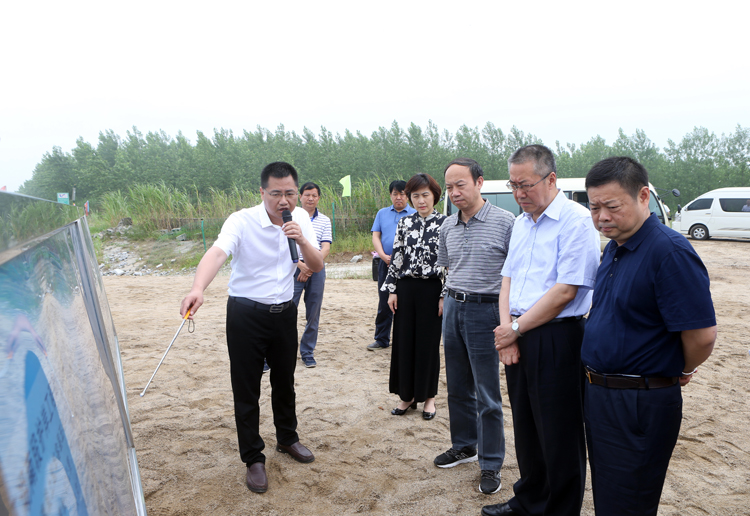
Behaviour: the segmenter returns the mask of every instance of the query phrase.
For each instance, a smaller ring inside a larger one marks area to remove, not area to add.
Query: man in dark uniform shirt
[[[614,157],[596,163],[587,175],[586,184],[593,220],[598,229],[612,240],[605,249],[597,275],[592,305],[585,332],[581,355],[587,371],[584,405],[584,413],[596,515],[655,515],[672,452],[677,441],[682,415],[681,387],[686,385],[712,351],[716,337],[716,319],[710,293],[708,273],[697,253],[683,236],[661,223],[649,209],[648,174],[643,166],[628,157]]]

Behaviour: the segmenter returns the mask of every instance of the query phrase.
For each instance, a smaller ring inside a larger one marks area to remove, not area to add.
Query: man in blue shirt
[[[513,489],[515,494],[508,502],[484,507],[481,513],[486,516],[511,515],[580,515],[585,484],[585,445],[582,408],[580,347],[583,337],[583,317],[589,310],[599,258],[600,239],[587,209],[569,198],[556,187],[556,164],[551,150],[541,145],[529,145],[519,149],[508,159],[510,180],[508,186],[524,213],[515,220],[507,258],[502,269],[502,284],[499,296],[499,316],[501,323],[495,330],[495,345],[504,364],[513,418],[516,452],[520,476]]]
[[[377,314],[375,322],[375,341],[366,348],[370,350],[374,350],[388,348],[390,344],[390,337],[393,315],[388,305],[389,292],[379,290],[385,280],[390,262],[397,225],[400,218],[414,213],[417,211],[406,203],[408,199],[405,193],[406,182],[402,180],[395,180],[389,184],[390,196],[393,204],[378,211],[372,229],[372,242],[380,258],[380,262],[378,266],[378,286],[379,300]]]
[[[593,221],[598,229],[611,240],[605,249],[597,275],[592,305],[586,328],[581,355],[587,374],[584,399],[584,413],[596,515],[656,515],[669,461],[678,437],[682,416],[681,386],[685,386],[712,351],[716,337],[716,320],[710,293],[708,273],[700,258],[684,237],[661,223],[649,209],[648,175],[644,167],[629,157],[612,157],[595,164],[585,179]]]

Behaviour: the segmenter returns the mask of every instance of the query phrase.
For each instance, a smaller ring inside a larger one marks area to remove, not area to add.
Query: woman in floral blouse
[[[432,420],[436,414],[435,399],[437,392],[440,365],[439,350],[442,328],[442,314],[443,300],[440,296],[444,279],[444,269],[436,266],[440,227],[446,217],[433,209],[441,195],[441,189],[435,179],[426,174],[416,174],[407,182],[405,190],[410,203],[418,212],[400,219],[394,241],[392,258],[382,290],[390,292],[388,303],[394,315],[390,377],[389,383],[390,391],[400,397],[401,403],[390,412],[394,415],[404,415],[409,408],[415,409],[418,402],[424,402],[423,419]]]

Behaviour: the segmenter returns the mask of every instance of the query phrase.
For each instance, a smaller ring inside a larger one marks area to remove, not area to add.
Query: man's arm
[[[191,312],[190,320],[203,303],[203,292],[215,277],[218,271],[227,259],[227,255],[221,248],[213,246],[204,255],[197,268],[193,284],[190,293],[182,300],[180,311],[181,316],[184,316],[189,308]]]
[[[562,311],[576,296],[579,286],[557,283],[546,293],[525,313],[517,319],[519,326],[519,331],[523,333],[545,324],[558,316]]]
[[[330,253],[331,243],[329,242],[322,242],[321,245],[321,250],[320,250],[323,260],[325,260],[329,254]]]
[[[297,267],[300,271],[297,277],[297,281],[305,283],[309,279],[313,272],[305,263],[302,259],[297,263]],[[329,253],[331,244],[328,242],[322,242],[320,252],[324,261]]]
[[[525,333],[550,321],[559,315],[566,305],[574,299],[578,290],[578,286],[557,283],[540,298],[530,309],[517,319],[520,333]],[[511,328],[511,322],[509,312],[508,297],[504,297],[503,293],[507,288],[506,296],[509,296],[510,288],[510,278],[504,277],[499,301],[501,324],[495,331],[495,343],[496,349],[500,350],[514,343],[517,337]]]
[[[501,325],[495,328],[495,346],[498,351],[500,361],[505,365],[510,365],[517,364],[520,358],[518,346],[516,342],[517,337],[510,327],[512,321],[509,309],[509,299],[511,278],[504,275],[499,296],[499,313]]]
[[[390,265],[391,256],[386,254],[384,251],[381,240],[381,232],[377,231],[372,231],[372,242],[375,249],[380,258],[387,264],[385,265]]]
[[[692,330],[686,330],[681,332],[681,336],[683,351],[685,359],[685,367],[683,372],[689,373],[693,371],[709,357],[713,350],[717,334],[717,326],[710,327]],[[684,385],[688,383],[693,375],[681,376],[679,384]]]
[[[305,264],[313,272],[318,272],[322,270],[324,266],[324,260],[321,253],[314,244],[313,244],[303,235],[299,226],[294,222],[289,222],[284,225],[284,231],[287,237],[295,240],[301,251],[305,259]]]

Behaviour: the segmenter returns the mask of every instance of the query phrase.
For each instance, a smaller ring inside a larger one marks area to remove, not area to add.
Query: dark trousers
[[[595,511],[599,516],[643,516],[656,515],[669,462],[678,437],[682,416],[682,399],[680,385],[657,389],[612,389],[587,383],[585,387],[585,420]]]
[[[230,369],[235,411],[235,417],[241,458],[248,466],[256,462],[266,462],[262,451],[265,446],[259,432],[259,407],[260,387],[265,357],[270,368],[271,399],[277,442],[283,445],[292,445],[298,441],[294,383],[297,347],[297,309],[293,302],[284,312],[272,313],[242,304],[243,298],[230,297],[227,304],[226,332],[230,363]]]
[[[510,507],[520,515],[580,515],[585,481],[585,448],[581,391],[582,369],[580,355],[583,333],[583,321],[572,320],[558,323],[550,323],[529,331],[518,340],[520,359],[518,364],[506,367],[506,375],[513,418],[516,453],[521,477],[514,485],[514,496],[509,502]]]
[[[390,293],[381,291],[380,288],[383,284],[387,275],[388,266],[386,265],[384,260],[381,259],[378,266],[378,289],[379,299],[377,313],[375,323],[375,331],[374,340],[388,347],[390,339],[393,315],[388,305],[388,298]]]
[[[393,324],[393,334],[389,383],[390,392],[398,395],[402,401],[413,401],[422,402],[437,395],[440,364],[440,343],[442,332],[442,317],[438,315],[438,310],[442,283],[438,278],[420,279],[404,277],[398,280],[397,290],[398,302]]]

